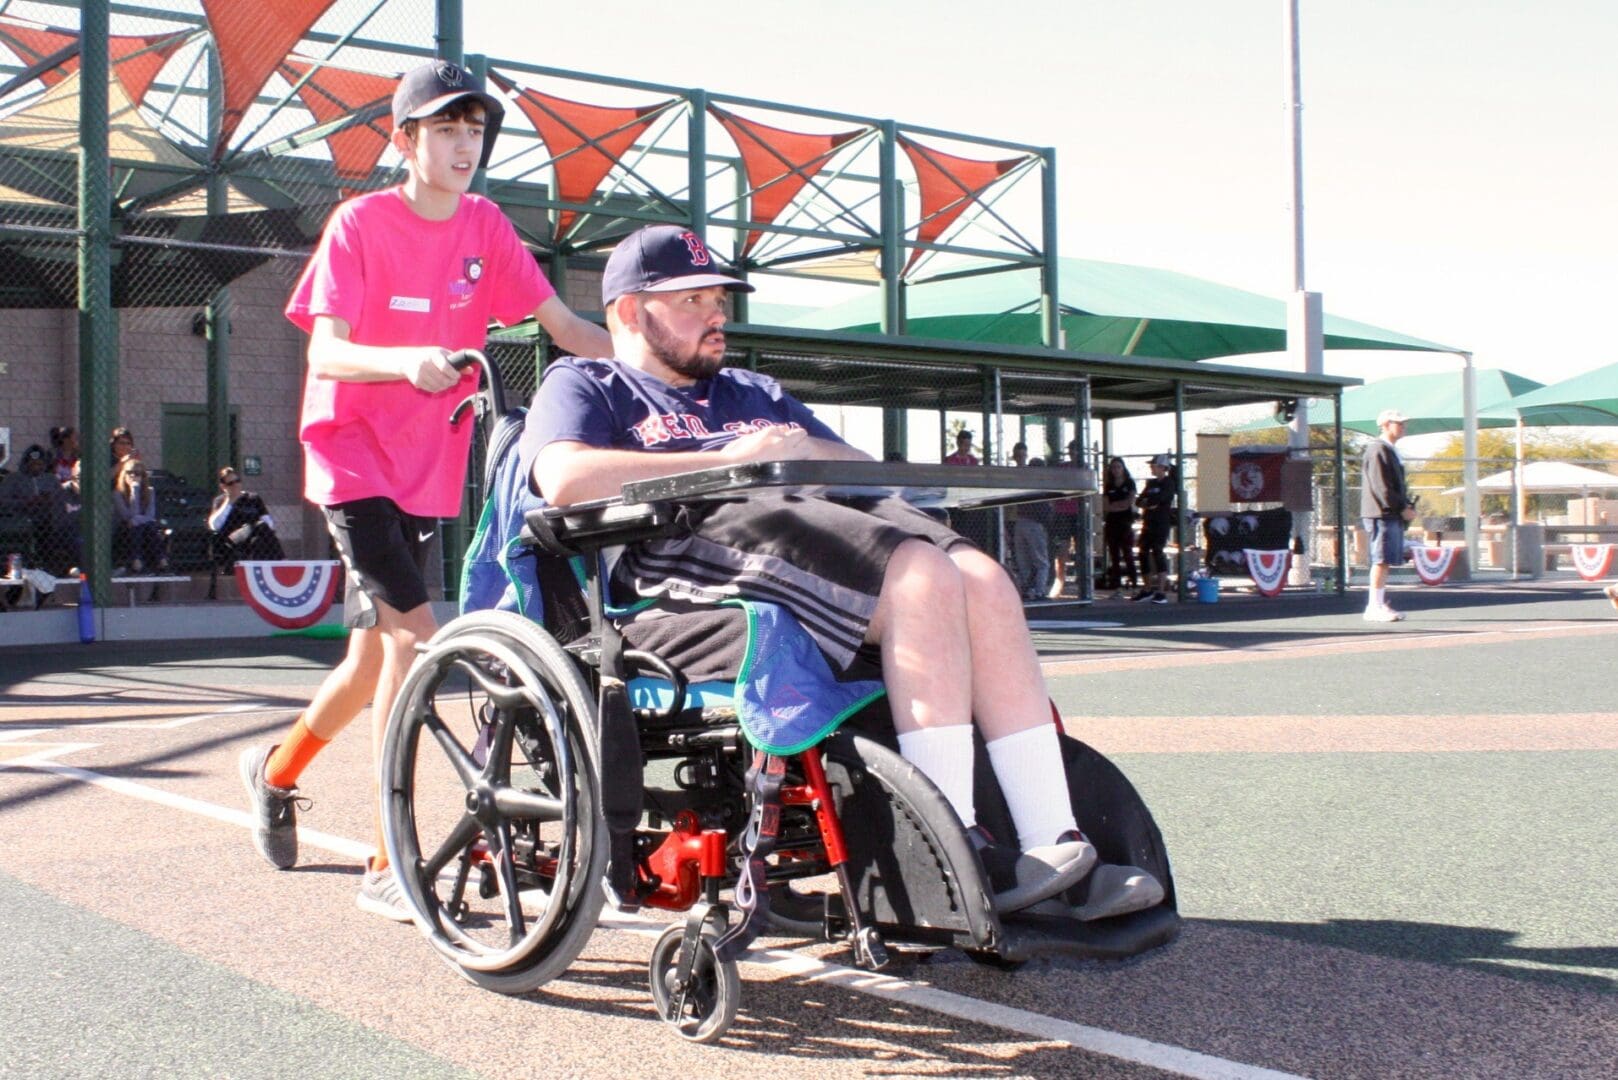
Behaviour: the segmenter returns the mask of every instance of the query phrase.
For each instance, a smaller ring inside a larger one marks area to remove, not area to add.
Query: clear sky
[[[467,50],[563,67],[869,115],[1057,148],[1061,254],[1169,268],[1277,296],[1292,288],[1282,0],[1070,0],[987,5],[959,0],[652,3],[620,0],[580,17],[578,7],[516,0],[467,0]],[[1618,360],[1618,351],[1599,332],[1618,292],[1618,5],[1609,0],[1557,0],[1544,4],[1482,0],[1301,0],[1307,288],[1323,293],[1326,311],[1471,350],[1479,367],[1503,367],[1549,382]],[[1453,358],[1328,353],[1326,371],[1364,378],[1457,366]]]

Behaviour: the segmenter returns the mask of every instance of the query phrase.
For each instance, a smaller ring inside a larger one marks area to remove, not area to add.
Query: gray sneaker
[[[1080,881],[1096,861],[1096,851],[1080,833],[1073,831],[1063,834],[1056,843],[1019,852],[1013,847],[996,843],[988,830],[979,824],[968,830],[968,835],[987,873],[995,908],[1001,914],[1021,910],[1065,891]]]
[[[370,870],[368,862],[356,900],[357,906],[362,910],[401,922],[411,922],[413,917],[405,901],[401,888],[391,868],[381,871]]]
[[[1137,867],[1114,864],[1098,864],[1089,876],[1083,902],[1075,905],[1071,911],[1079,920],[1088,921],[1114,917],[1154,907],[1162,901],[1165,895],[1162,885],[1153,875]]]
[[[306,810],[309,801],[297,799],[297,788],[280,788],[270,785],[264,778],[265,762],[276,747],[269,745],[248,748],[239,757],[239,774],[248,793],[254,818],[253,839],[260,854],[276,869],[288,869],[296,864],[298,853],[296,825],[296,804],[301,802]]]

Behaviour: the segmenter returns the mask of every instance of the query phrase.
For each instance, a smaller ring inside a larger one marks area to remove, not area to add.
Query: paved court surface
[[[947,1075],[951,1076],[1618,1077],[1618,616],[1590,585],[1544,583],[1397,591],[1410,620],[1385,628],[1360,621],[1355,600],[1293,597],[1142,609],[1116,601],[1033,612],[1053,693],[1074,731],[1119,761],[1153,806],[1173,858],[1186,928],[1171,946],[1121,965],[1034,962],[1013,975],[981,968],[954,954],[904,960],[879,979],[849,970],[842,950],[771,939],[745,968],[741,1018],[720,1047],[684,1046],[654,1019],[644,983],[651,931],[622,917],[601,928],[568,978],[516,999],[476,990],[436,959],[414,931],[359,912],[352,903],[369,828],[366,739],[351,731],[305,773],[304,860],[294,872],[271,872],[251,849],[234,763],[240,748],[281,731],[341,648],[308,640],[10,650],[0,673],[0,1076],[368,1077]]]

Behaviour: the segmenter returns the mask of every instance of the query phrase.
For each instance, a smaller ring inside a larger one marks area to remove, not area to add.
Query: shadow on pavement
[[[1323,922],[1299,923],[1210,919],[1194,919],[1196,923],[1263,934],[1308,944],[1337,947],[1402,960],[1412,960],[1481,971],[1500,976],[1585,991],[1618,992],[1618,946],[1528,947],[1513,944],[1520,935],[1508,930],[1391,920],[1334,919]],[[1613,972],[1612,977],[1565,969],[1593,969]]]

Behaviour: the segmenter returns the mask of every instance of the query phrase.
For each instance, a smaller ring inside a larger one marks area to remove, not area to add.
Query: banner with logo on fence
[[[339,563],[335,561],[242,561],[235,565],[235,577],[241,593],[250,607],[267,622],[282,629],[302,629],[318,623],[332,606],[341,576]]]

